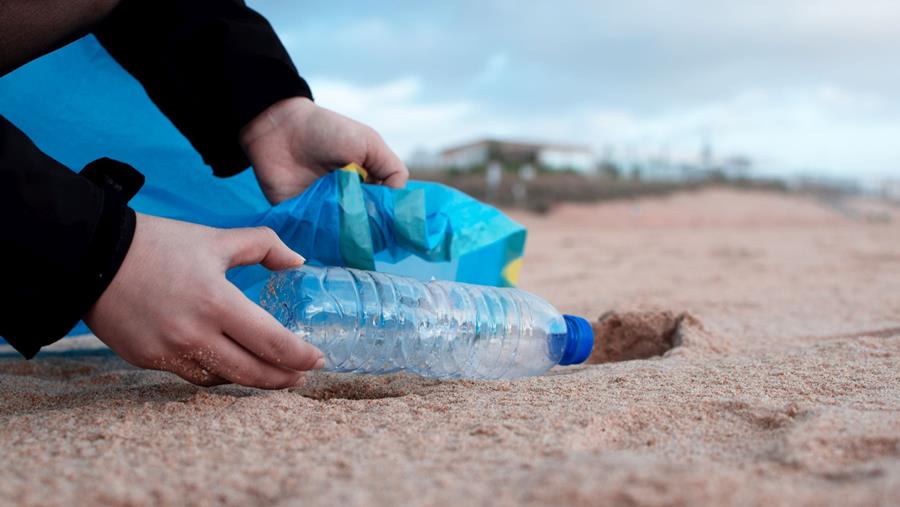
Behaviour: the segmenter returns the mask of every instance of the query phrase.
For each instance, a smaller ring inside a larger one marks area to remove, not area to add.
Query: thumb
[[[302,265],[305,260],[302,256],[289,248],[271,228],[263,227],[231,229],[226,231],[226,255],[227,267],[260,264],[271,270],[281,270]]]
[[[370,175],[387,186],[394,188],[402,188],[406,185],[409,175],[408,169],[400,159],[387,145],[383,139],[376,131],[369,129],[369,135],[367,139],[367,148],[366,157],[362,165]]]

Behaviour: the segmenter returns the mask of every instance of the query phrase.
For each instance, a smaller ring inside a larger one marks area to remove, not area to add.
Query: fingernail
[[[324,367],[325,363],[325,359],[324,357],[320,357],[316,362],[313,367],[314,370],[322,369]]]
[[[306,258],[301,255],[300,254],[295,252],[300,264],[305,263],[306,259]]]

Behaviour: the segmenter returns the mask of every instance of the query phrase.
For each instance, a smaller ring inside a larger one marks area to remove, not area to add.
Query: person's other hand
[[[271,203],[276,204],[301,193],[319,177],[336,168],[354,162],[362,166],[373,180],[391,187],[402,188],[408,179],[408,169],[374,129],[317,105],[307,98],[298,97],[277,102],[250,122],[241,132],[240,142],[253,166],[262,191]]]
[[[261,388],[281,388],[296,385],[305,370],[321,368],[324,362],[322,353],[284,327],[271,315],[248,299],[225,278],[225,271],[232,266],[259,264],[274,270],[302,265],[303,258],[291,250],[269,228],[219,229],[139,214],[133,242],[116,276],[83,320],[95,335],[128,362],[140,367],[170,371],[195,384],[207,386],[230,382]]]

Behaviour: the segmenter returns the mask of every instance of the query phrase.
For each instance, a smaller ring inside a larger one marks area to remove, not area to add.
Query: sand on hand
[[[900,216],[875,205],[855,203],[865,213],[853,214],[793,195],[716,189],[662,198],[594,205],[567,205],[547,215],[515,214],[531,231],[521,284],[569,313],[591,317],[601,338],[591,364],[555,369],[543,377],[497,382],[443,382],[402,375],[375,377],[315,374],[302,387],[273,393],[230,386],[202,390],[165,373],[137,370],[104,351],[44,355],[28,363],[8,353],[0,359],[0,501],[4,505],[605,505],[896,505],[900,496]],[[73,343],[82,348],[96,343],[87,338]]]

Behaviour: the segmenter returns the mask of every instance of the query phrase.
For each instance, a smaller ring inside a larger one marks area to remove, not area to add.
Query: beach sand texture
[[[46,355],[27,362],[7,354],[0,361],[0,505],[507,505],[900,505],[900,212],[869,202],[833,207],[799,196],[714,189],[661,198],[592,205],[564,205],[548,215],[513,214],[531,231],[521,284],[568,312],[590,317],[603,340],[588,365],[555,369],[543,377],[501,382],[437,381],[406,376],[362,377],[316,374],[301,388],[272,393],[236,387],[196,388],[169,374],[134,369],[110,354]]]

